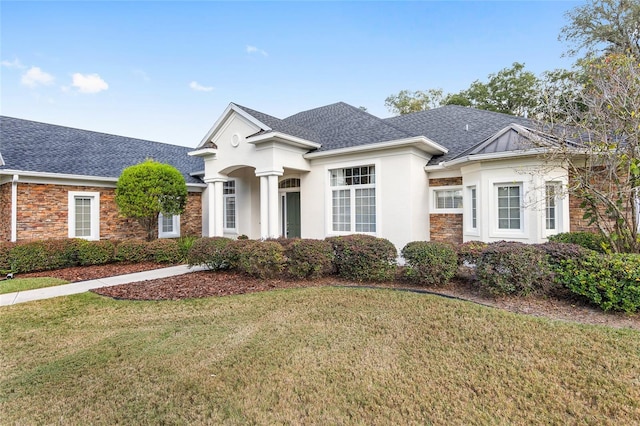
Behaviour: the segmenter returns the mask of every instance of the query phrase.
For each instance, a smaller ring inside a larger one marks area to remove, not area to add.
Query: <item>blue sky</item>
[[[526,69],[538,74],[546,70],[571,66],[573,59],[561,57],[567,46],[556,40],[562,26],[566,24],[564,13],[583,2],[568,1],[330,2],[53,2],[0,1],[0,83],[0,113],[4,115],[133,137],[195,147],[231,101],[282,118],[294,113],[339,101],[366,108],[379,117],[391,116],[383,104],[386,97],[403,89],[443,88],[447,92],[457,92],[515,62],[526,63]]]

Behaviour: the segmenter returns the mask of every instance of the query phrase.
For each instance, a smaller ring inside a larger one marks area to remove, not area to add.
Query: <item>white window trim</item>
[[[542,228],[544,236],[545,237],[563,232],[564,225],[563,220],[563,201],[561,196],[562,192],[562,182],[558,181],[545,181],[545,183],[542,195],[543,205],[544,206],[542,214]],[[546,193],[547,187],[552,185],[556,187],[555,202],[555,229],[547,229],[546,225],[547,215],[547,195]]]
[[[382,177],[381,161],[377,160],[366,161],[368,160],[354,162],[352,161],[327,164],[324,168],[325,184],[325,235],[330,236],[336,236],[356,234],[363,234],[377,236],[382,234],[382,224],[383,220],[381,213],[382,187],[381,181]],[[355,229],[350,231],[333,231],[333,219],[332,210],[333,200],[332,195],[334,187],[331,186],[330,170],[350,168],[363,167],[366,166],[375,166],[375,176],[376,182],[374,186],[375,190],[376,204],[376,232],[356,232]]]
[[[68,238],[80,238],[90,240],[100,240],[100,192],[69,191],[68,194]],[[90,207],[91,211],[91,235],[87,236],[76,236],[75,234],[76,216],[75,201],[76,197],[91,198],[91,203]]]
[[[466,185],[463,195],[463,203],[465,230],[465,235],[475,236],[479,236],[482,224],[480,188],[479,184],[476,182]],[[476,192],[476,227],[473,226],[473,210],[471,192],[474,188]]]
[[[431,206],[431,213],[436,214],[463,214],[465,202],[464,201],[464,192],[462,193],[463,201],[463,208],[437,208],[437,202],[436,193],[439,191],[454,191],[458,190],[463,191],[463,185],[453,185],[451,186],[441,186],[429,187],[430,200]]]
[[[229,179],[225,182],[234,182],[234,194],[224,194],[224,183],[223,184],[223,215],[222,219],[223,223],[223,232],[229,234],[238,234],[238,179]],[[227,198],[231,197],[235,198],[235,228],[227,228]]]
[[[172,215],[173,227],[173,232],[163,232],[162,229],[163,215],[164,214],[160,213],[158,219],[158,238],[179,238],[181,234],[180,233],[180,215]]]
[[[521,180],[517,181],[501,180],[490,182],[490,219],[492,217],[490,229],[490,237],[495,238],[529,238],[528,229],[528,210],[524,207],[525,199],[525,195],[528,189],[527,183]],[[520,209],[521,213],[520,220],[520,229],[503,229],[499,228],[498,201],[498,186],[520,186]]]

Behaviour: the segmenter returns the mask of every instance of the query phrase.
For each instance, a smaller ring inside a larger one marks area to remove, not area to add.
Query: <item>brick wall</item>
[[[463,214],[430,214],[430,239],[433,241],[437,241],[448,242],[458,244],[463,242]]]
[[[433,187],[444,186],[461,186],[462,184],[462,177],[455,177],[453,178],[439,178],[429,179],[429,186]]]
[[[18,183],[17,240],[23,240],[53,238],[68,238],[68,191],[100,192],[100,239],[146,238],[146,233],[139,223],[132,219],[120,217],[115,201],[115,192],[113,188],[103,188],[97,187]],[[183,235],[201,235],[201,193],[194,193],[189,195],[187,210],[181,217],[181,230]]]
[[[10,241],[11,237],[11,182],[0,185],[0,241]]]

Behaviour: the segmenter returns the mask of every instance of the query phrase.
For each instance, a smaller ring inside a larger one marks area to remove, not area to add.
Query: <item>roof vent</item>
[[[469,126],[467,123],[465,126],[465,131],[469,131]]]

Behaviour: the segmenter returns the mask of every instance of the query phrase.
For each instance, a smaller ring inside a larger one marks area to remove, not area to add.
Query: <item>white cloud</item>
[[[255,53],[260,54],[265,57],[269,56],[268,55],[268,53],[264,50],[260,49],[255,46],[249,45],[247,45],[246,48],[246,52],[249,54],[253,54]]]
[[[22,84],[27,86],[31,88],[34,88],[39,85],[49,85],[53,83],[55,79],[53,76],[43,71],[38,67],[31,67],[28,71],[23,74],[21,80]]]
[[[0,62],[3,67],[20,69],[24,69],[27,67],[24,65],[17,58],[12,61],[4,60]]]
[[[107,90],[109,86],[98,74],[90,74],[84,75],[80,73],[74,73],[72,76],[73,81],[72,84],[73,87],[77,88],[80,93],[91,94],[98,93],[102,91]]]
[[[208,86],[203,86],[196,82],[197,81],[192,81],[189,85],[189,86],[192,90],[199,91],[209,92],[214,90],[214,87]]]

